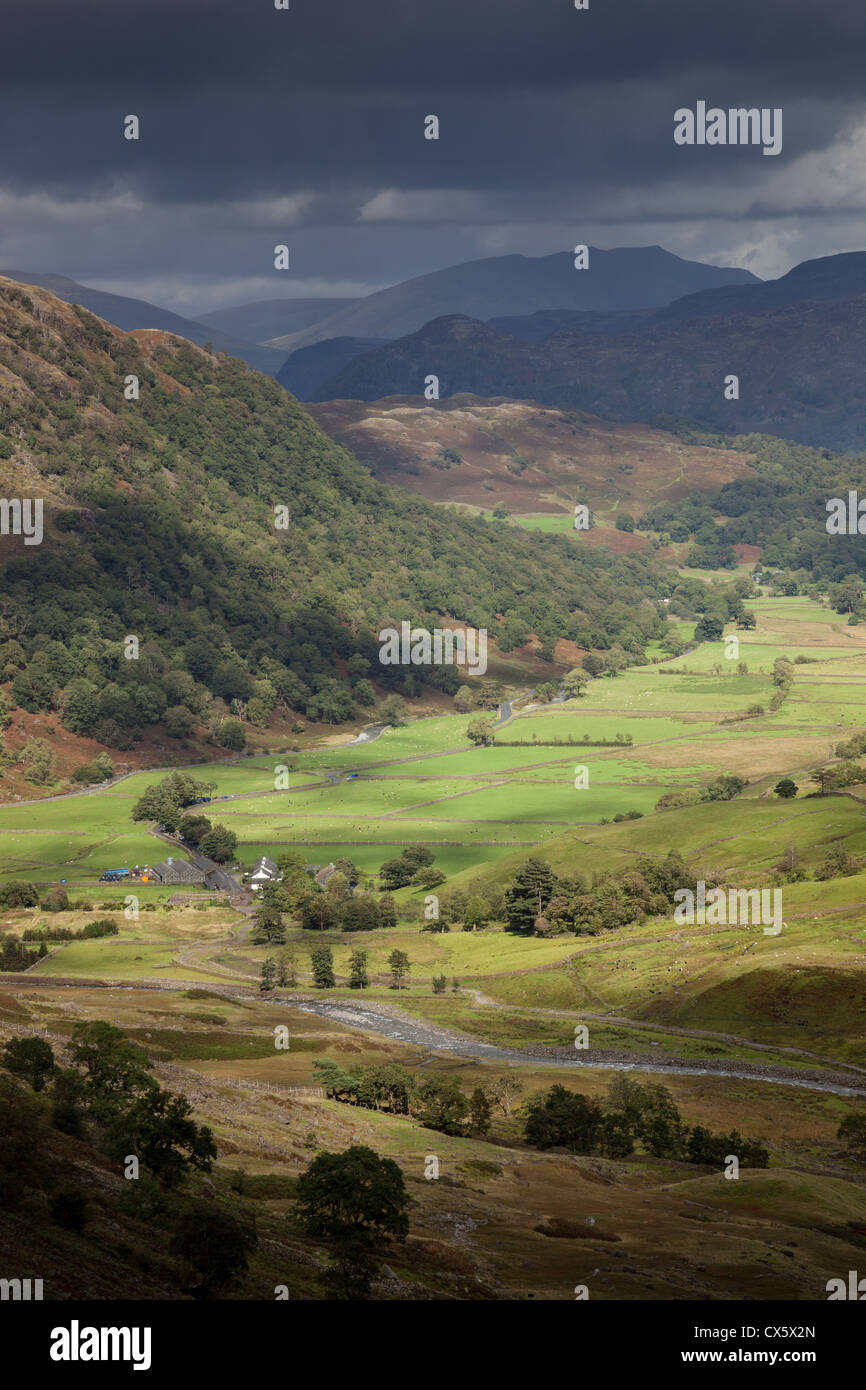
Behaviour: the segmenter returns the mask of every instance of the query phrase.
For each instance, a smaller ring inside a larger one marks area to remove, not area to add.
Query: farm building
[[[251,872],[250,881],[251,888],[256,892],[263,884],[279,880],[281,876],[275,862],[267,856],[262,856],[256,862]]]
[[[156,881],[169,885],[205,884],[205,873],[187,860],[177,860],[170,858],[155,865],[149,870],[150,874]]]
[[[230,875],[223,870],[217,867],[206,872],[204,876],[204,884],[208,889],[231,893],[236,892],[238,885]]]
[[[318,868],[314,875],[315,880],[323,889],[330,879],[336,871],[336,865],[331,861],[327,866]]]

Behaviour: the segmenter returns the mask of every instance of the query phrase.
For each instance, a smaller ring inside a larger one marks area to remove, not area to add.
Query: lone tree
[[[189,1290],[197,1299],[208,1299],[215,1292],[232,1283],[247,1271],[247,1254],[257,1246],[257,1238],[254,1228],[241,1225],[234,1217],[208,1202],[197,1202],[180,1217],[170,1248],[173,1254],[179,1257],[198,1274],[199,1280]]]
[[[261,903],[255,913],[253,930],[250,939],[253,944],[285,944],[285,930],[283,925],[282,914],[274,907]]]
[[[489,1131],[491,1122],[491,1109],[490,1100],[485,1090],[479,1086],[474,1089],[470,1097],[469,1104],[470,1115],[469,1120],[470,1130],[473,1135],[480,1136],[485,1134]]]
[[[580,668],[574,668],[566,674],[564,681],[564,691],[568,698],[580,697],[591,680],[591,676],[587,670]]]
[[[405,701],[397,695],[390,695],[385,698],[379,707],[378,713],[380,722],[395,727],[400,727],[406,723],[408,711]]]
[[[495,735],[492,721],[482,716],[477,716],[469,721],[466,731],[466,736],[477,746],[488,746],[493,744],[495,740]]]
[[[515,1103],[523,1092],[523,1084],[518,1077],[506,1074],[499,1077],[488,1086],[487,1092],[491,1099],[499,1106],[506,1118],[510,1117]]]
[[[557,881],[550,867],[546,862],[531,856],[517,871],[505,894],[505,913],[508,930],[528,934],[534,931],[537,919],[542,916],[553,894]]]
[[[835,769],[829,768],[822,768],[816,770],[813,774],[813,780],[818,784],[820,791],[820,795],[825,795],[836,787],[838,779],[838,773]]]
[[[775,794],[783,799],[790,799],[796,797],[798,790],[797,784],[791,778],[783,778],[778,782],[774,788]]]
[[[368,953],[359,949],[351,953],[350,960],[350,987],[354,989],[369,987],[369,977],[366,969]]]
[[[464,913],[464,930],[473,930],[484,925],[492,917],[488,901],[479,894],[473,894],[468,899]]]
[[[312,952],[312,970],[314,983],[317,988],[335,988],[335,979],[333,965],[333,954],[329,945],[317,945]]]
[[[278,957],[277,966],[277,984],[281,987],[295,987],[297,983],[296,953],[294,947],[290,947],[289,949],[282,951]]]
[[[297,1181],[297,1214],[306,1232],[314,1238],[335,1241],[350,1241],[368,1247],[393,1239],[404,1242],[410,1228],[406,1210],[409,1200],[401,1170],[393,1160],[381,1158],[367,1146],[355,1145],[341,1153],[323,1153],[317,1156]]]
[[[151,1093],[157,1089],[157,1082],[148,1074],[149,1060],[143,1049],[128,1040],[119,1028],[102,1019],[77,1025],[73,1032],[70,1053],[72,1061],[85,1072],[84,1101],[88,1107],[100,1121],[113,1115],[144,1093]]]
[[[418,1089],[419,1103],[418,1118],[424,1127],[438,1130],[449,1135],[464,1136],[470,1104],[456,1080],[443,1074],[431,1072],[427,1074]]]
[[[399,989],[405,976],[410,970],[410,963],[407,953],[395,948],[388,957],[388,964],[392,977],[392,983],[391,988]]]
[[[459,687],[454,696],[454,705],[456,710],[460,713],[468,713],[473,707],[475,698],[475,694],[471,687],[466,684],[464,684]]]
[[[261,969],[261,975],[259,988],[261,992],[268,992],[273,990],[275,985],[277,970],[276,963],[273,958],[269,957],[263,963]]]
[[[721,639],[724,631],[724,623],[720,618],[708,613],[702,616],[696,624],[694,634],[695,640],[713,642]]]
[[[219,863],[226,863],[234,857],[237,846],[237,836],[235,832],[222,825],[217,824],[204,834],[199,844],[199,848],[203,854]]]
[[[140,1097],[127,1109],[113,1120],[106,1132],[107,1150],[116,1161],[123,1162],[127,1154],[136,1154],[143,1165],[168,1188],[178,1188],[191,1170],[210,1173],[217,1151],[210,1127],[197,1125],[191,1117],[191,1107],[186,1098],[157,1087],[153,1092]]]

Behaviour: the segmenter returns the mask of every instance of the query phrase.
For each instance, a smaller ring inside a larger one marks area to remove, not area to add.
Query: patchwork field
[[[466,715],[441,715],[409,723],[361,743],[331,739],[319,747],[210,765],[198,774],[217,784],[208,813],[237,832],[241,865],[285,845],[306,846],[314,863],[347,853],[369,871],[409,842],[433,846],[438,865],[451,875],[544,843],[571,826],[587,826],[633,811],[648,819],[663,792],[701,784],[724,771],[748,777],[749,785],[738,802],[767,798],[777,777],[789,774],[812,790],[811,771],[829,759],[840,729],[866,728],[866,631],[845,624],[818,603],[797,599],[756,599],[757,629],[737,634],[748,674],[739,674],[723,643],[703,643],[684,657],[591,682],[582,698],[552,705],[519,701],[488,749],[466,745]],[[146,827],[130,823],[131,806],[155,775],[141,772],[84,795],[0,808],[0,880],[18,876],[95,888],[102,869],[151,861],[165,854]],[[797,658],[792,692],[777,711],[769,713],[771,663],[780,655]],[[275,791],[275,770],[290,765],[289,791]],[[160,890],[141,888],[147,899],[159,900]],[[745,715],[759,705],[765,713]]]

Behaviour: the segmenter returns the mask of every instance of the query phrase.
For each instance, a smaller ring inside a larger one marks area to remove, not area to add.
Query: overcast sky
[[[288,12],[259,0],[4,0],[0,68],[0,267],[62,274],[100,288],[142,297],[188,314],[252,299],[363,292],[457,262],[502,253],[547,254],[584,242],[604,247],[658,243],[681,255],[777,276],[807,257],[866,248],[866,3],[848,0],[591,0],[588,11],[576,11],[572,0],[291,0]],[[779,157],[765,157],[759,148],[682,148],[673,142],[674,110],[700,101],[717,106],[782,107],[784,143]],[[292,270],[273,270],[273,246],[282,241],[291,247]],[[140,117],[140,141],[123,139],[123,117]],[[423,139],[427,114],[441,118],[439,142]]]

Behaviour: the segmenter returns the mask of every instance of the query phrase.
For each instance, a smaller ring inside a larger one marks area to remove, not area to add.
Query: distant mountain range
[[[866,293],[866,252],[850,252],[804,261],[778,279],[743,286],[731,285],[691,294],[671,303],[655,315],[656,321],[681,320],[777,308],[807,300],[820,301],[843,299]]]
[[[745,285],[728,285],[689,294],[653,311],[594,313],[562,309],[537,311],[530,315],[510,315],[488,319],[492,327],[530,341],[541,342],[559,330],[583,336],[648,330],[674,322],[778,308],[807,300],[819,301],[850,298],[866,291],[866,253],[852,252],[802,262],[779,279]]]
[[[9,278],[43,287],[126,330],[154,328],[221,350],[274,377],[302,401],[421,396],[427,376],[437,375],[442,398],[465,393],[575,407],[623,422],[678,416],[719,432],[759,432],[851,452],[866,449],[866,251],[806,261],[775,281],[762,282],[748,273],[685,261],[656,247],[590,252],[590,269],[575,271],[571,255],[496,257],[451,267],[354,301],[317,298],[257,302],[215,311],[201,320],[190,320],[144,301],[95,290],[59,275],[13,271]],[[304,325],[267,343],[247,341],[238,330],[260,333],[285,324]],[[460,312],[438,313],[395,339],[395,328],[459,301]],[[332,333],[338,324],[378,325],[377,332]],[[726,378],[738,377],[739,398],[726,398]]]
[[[686,261],[657,247],[591,251],[589,269],[576,271],[570,252],[535,259],[517,255],[476,260],[412,279],[360,299],[319,297],[264,300],[219,308],[193,320],[138,299],[97,290],[55,273],[2,270],[0,276],[46,288],[66,302],[79,304],[124,331],[152,328],[182,336],[199,346],[211,345],[281,379],[288,389],[310,399],[322,381],[340,370],[353,356],[413,331],[446,312],[468,313],[483,319],[502,314],[525,315],[541,310],[614,312],[657,308],[680,296],[716,287],[736,288],[757,281],[749,272]],[[287,363],[287,358],[298,349],[327,341],[333,346]]]
[[[560,309],[610,311],[658,308],[682,296],[716,287],[755,285],[762,283],[747,270],[712,266],[683,259],[657,246],[603,250],[590,248],[588,269],[575,270],[573,254],[566,252],[535,258],[516,255],[479,259],[417,277],[366,296],[354,304],[299,331],[271,339],[267,345],[289,351],[329,338],[346,337],[395,339],[416,331],[434,318],[447,314],[465,314],[481,320],[508,314],[530,314],[538,310]]]
[[[317,398],[374,400],[389,396],[422,394],[426,376],[438,375],[441,397],[467,392],[482,396],[505,396],[576,407],[619,420],[645,420],[665,415],[687,418],[724,433],[757,431],[848,451],[866,449],[866,253],[850,253],[804,263],[776,281],[718,288],[683,298],[652,313],[615,316],[557,313],[510,321],[511,332],[463,315],[440,316],[420,331],[357,357],[319,387]],[[733,374],[739,378],[739,399],[725,399],[725,379]]]

